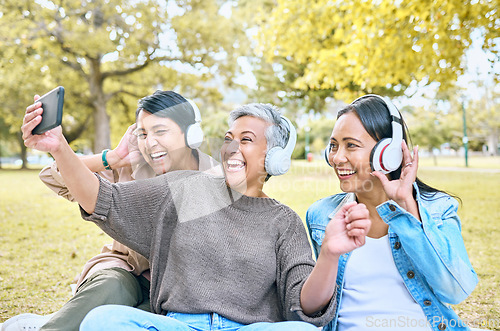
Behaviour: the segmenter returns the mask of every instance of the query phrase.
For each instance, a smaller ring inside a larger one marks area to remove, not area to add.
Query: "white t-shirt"
[[[364,330],[370,331],[377,330],[399,330],[406,329],[414,331],[418,330],[427,331],[431,329],[421,308],[415,301],[407,289],[399,273],[393,260],[389,239],[387,235],[378,239],[366,237],[365,245],[353,251],[347,262],[344,277],[344,285],[338,319],[338,331],[353,330],[357,331]]]

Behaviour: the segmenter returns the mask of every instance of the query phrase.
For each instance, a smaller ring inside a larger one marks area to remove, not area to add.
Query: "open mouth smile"
[[[348,169],[337,169],[337,171],[339,178],[344,179],[349,177],[357,173],[356,172],[356,171]]]
[[[226,163],[226,169],[229,171],[234,172],[242,170],[245,168],[246,164],[244,161],[240,160],[233,159],[229,159]]]
[[[156,153],[151,153],[150,156],[153,161],[156,161],[161,159],[167,155],[169,153],[165,152],[154,152]]]

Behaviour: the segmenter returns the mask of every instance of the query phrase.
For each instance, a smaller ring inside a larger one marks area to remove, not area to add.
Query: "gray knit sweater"
[[[214,312],[239,323],[272,322],[287,320],[303,320],[319,326],[327,324],[334,316],[334,299],[321,314],[313,317],[305,315],[300,306],[300,289],[313,268],[314,262],[304,226],[300,218],[293,210],[273,199],[249,197],[228,189],[223,178],[192,171],[177,171],[146,180],[113,184],[101,178],[97,204],[91,216],[82,211],[83,218],[93,221],[112,237],[149,259],[151,267],[151,302],[154,313],[164,314],[168,311],[187,313],[207,313]]]

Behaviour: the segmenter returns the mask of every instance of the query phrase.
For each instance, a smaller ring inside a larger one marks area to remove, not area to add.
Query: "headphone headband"
[[[280,115],[281,117],[281,122],[284,123],[288,130],[289,134],[289,138],[284,148],[285,152],[291,157],[292,154],[296,144],[297,135],[296,130],[294,126],[289,119],[282,115]]]
[[[372,96],[372,97],[376,97],[383,101],[387,107],[391,116],[392,134],[392,140],[401,142],[403,138],[403,128],[401,115],[395,106],[388,98],[375,94],[368,94],[360,97],[351,102],[351,105],[357,101],[364,98]]]
[[[189,103],[193,109],[195,119],[195,123],[201,123],[201,114],[199,109],[195,103],[195,102],[190,99],[186,99]]]
[[[190,99],[186,99],[192,107],[194,114],[195,123],[192,124],[186,129],[185,138],[186,145],[192,149],[195,149],[201,146],[204,136],[200,123],[201,123],[201,114],[199,109],[195,103]]]
[[[296,144],[297,136],[296,130],[290,120],[284,116],[280,115],[281,120],[280,123],[284,123],[284,126],[287,127],[289,133],[289,137],[285,147],[276,146],[272,148],[267,152],[265,162],[265,167],[266,171],[269,175],[276,176],[281,175],[287,172],[290,167],[291,163],[291,157]]]
[[[376,94],[366,94],[358,98],[351,102],[351,105],[361,99],[372,96],[372,97],[376,97],[382,100],[386,105],[389,110],[391,116],[397,117],[401,123],[401,116],[399,112],[392,102],[387,98]]]

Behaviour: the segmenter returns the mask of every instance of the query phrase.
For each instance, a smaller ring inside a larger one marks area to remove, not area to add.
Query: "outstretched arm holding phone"
[[[99,181],[80,158],[74,153],[62,133],[61,125],[42,134],[38,135],[32,133],[33,129],[41,122],[43,112],[42,103],[36,101],[40,98],[35,95],[35,103],[27,107],[25,115],[23,119],[23,124],[21,128],[23,140],[26,147],[49,153],[53,156],[57,163],[61,174],[62,175],[69,190],[81,207],[89,214],[93,213],[97,199],[97,195],[99,187]]]

